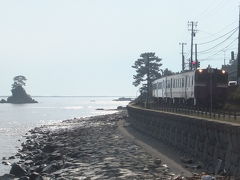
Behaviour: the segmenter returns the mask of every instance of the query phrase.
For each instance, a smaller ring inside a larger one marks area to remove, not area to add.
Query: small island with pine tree
[[[1,103],[8,103],[17,104],[34,103],[38,103],[37,101],[33,99],[30,95],[28,95],[23,87],[24,86],[26,85],[25,81],[27,80],[25,76],[19,75],[20,76],[15,76],[13,79],[14,83],[12,85],[12,90],[11,88],[12,96],[7,97],[7,100],[2,99],[0,102]]]

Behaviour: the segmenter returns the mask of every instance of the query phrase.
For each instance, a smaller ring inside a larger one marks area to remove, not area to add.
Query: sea
[[[0,175],[8,173],[11,167],[10,165],[3,165],[2,160],[6,157],[8,162],[12,163],[17,160],[8,160],[8,157],[12,156],[16,154],[18,149],[21,148],[21,143],[25,141],[24,137],[28,131],[32,128],[63,121],[64,120],[82,117],[85,117],[101,115],[115,113],[118,106],[126,106],[130,101],[112,101],[120,97],[32,97],[40,103],[33,104],[0,104]],[[0,97],[1,98],[7,99],[4,97]],[[104,109],[102,110],[96,110],[98,109]]]

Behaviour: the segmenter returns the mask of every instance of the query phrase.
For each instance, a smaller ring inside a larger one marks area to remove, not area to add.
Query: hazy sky
[[[13,77],[17,75],[25,75],[28,79],[26,88],[28,93],[34,95],[136,95],[137,89],[132,84],[134,71],[131,67],[142,52],[155,52],[157,56],[162,57],[163,68],[168,68],[174,71],[181,71],[181,59],[179,42],[186,42],[188,46],[184,47],[188,56],[190,48],[190,33],[187,25],[189,21],[198,21],[198,25],[195,42],[202,43],[213,40],[229,32],[238,26],[238,8],[239,2],[235,0],[169,0],[165,1],[157,0],[39,0],[0,0],[0,60],[1,64],[0,89],[0,95],[9,95]],[[210,50],[198,55],[202,68],[210,64],[214,67],[220,67],[223,62],[224,56],[222,49],[226,48],[226,59],[229,59],[231,50],[236,50],[237,46],[237,32],[229,38],[230,33],[216,41],[199,46],[199,51]]]

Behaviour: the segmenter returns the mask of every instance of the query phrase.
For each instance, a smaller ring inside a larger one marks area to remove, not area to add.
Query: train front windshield
[[[196,83],[204,83],[208,82],[209,78],[207,71],[202,69],[198,69],[196,72],[195,77]]]
[[[225,84],[229,83],[228,82],[228,76],[226,72],[227,71],[221,70],[217,70],[216,75],[216,83]]]
[[[205,83],[209,84],[211,80],[213,83],[222,84],[227,84],[228,82],[228,76],[226,71],[217,69],[198,69],[196,72],[196,83]]]

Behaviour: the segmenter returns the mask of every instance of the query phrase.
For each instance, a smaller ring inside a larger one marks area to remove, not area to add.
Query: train
[[[157,79],[152,82],[152,96],[157,103],[176,104],[174,105],[183,104],[193,106],[207,107],[211,106],[215,107],[219,107],[224,105],[226,100],[228,84],[228,74],[225,70],[219,69],[209,68],[204,69],[199,69],[188,71],[183,72],[167,76],[162,76],[161,78]]]

